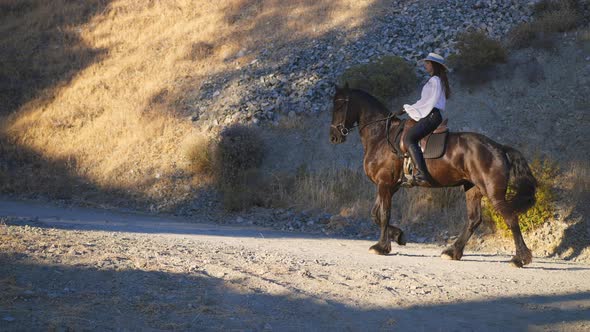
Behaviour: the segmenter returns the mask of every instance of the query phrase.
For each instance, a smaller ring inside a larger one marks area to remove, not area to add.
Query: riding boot
[[[422,152],[417,144],[413,144],[407,147],[408,152],[413,162],[415,168],[414,171],[414,175],[413,184],[421,186],[431,186],[433,182],[428,172],[424,158]]]

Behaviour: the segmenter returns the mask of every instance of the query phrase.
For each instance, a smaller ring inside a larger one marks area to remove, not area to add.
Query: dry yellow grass
[[[4,184],[5,190],[49,192],[51,187],[75,177],[75,182],[88,184],[99,191],[119,191],[150,200],[166,191],[176,197],[187,196],[189,187],[168,188],[163,179],[173,177],[191,179],[185,174],[187,161],[182,149],[185,139],[198,133],[184,115],[197,107],[199,89],[204,80],[217,74],[235,71],[236,67],[251,61],[252,55],[262,48],[276,47],[277,54],[288,52],[282,45],[304,38],[313,38],[335,29],[352,28],[361,24],[372,1],[321,1],[301,0],[297,1],[259,0],[191,1],[187,0],[135,2],[131,0],[74,2],[62,0],[48,2],[31,0],[25,3],[5,0],[0,5],[5,11],[0,28],[0,45],[25,56],[18,61],[18,54],[9,54],[0,68],[0,74],[13,77],[27,88],[14,83],[16,100],[10,100],[16,109],[4,109],[1,120],[0,136],[4,142],[4,153],[29,154],[43,162],[21,159],[24,167],[39,168],[35,175],[11,180],[10,184]],[[234,59],[235,53],[246,48],[250,55]]]
[[[269,190],[275,205],[294,206],[302,210],[318,209],[346,217],[361,218],[369,218],[376,196],[376,187],[366,176],[363,170],[339,169],[336,166],[314,172],[313,173],[301,168],[296,176],[289,174],[275,174]],[[441,227],[452,233],[459,232],[467,217],[464,190],[460,187],[430,189],[426,188],[399,189],[392,198],[392,218],[393,222],[401,225],[430,224],[434,221],[437,227]]]

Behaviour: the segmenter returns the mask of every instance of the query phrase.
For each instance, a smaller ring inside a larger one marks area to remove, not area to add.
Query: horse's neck
[[[384,139],[386,133],[385,128],[387,114],[368,108],[364,108],[362,112],[359,115],[358,126],[359,124],[359,132],[364,149],[366,151],[372,146]]]

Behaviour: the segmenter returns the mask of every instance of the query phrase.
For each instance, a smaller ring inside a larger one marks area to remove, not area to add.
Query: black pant
[[[418,144],[419,141],[426,136],[431,133],[439,126],[442,121],[442,117],[439,109],[433,107],[433,110],[425,117],[419,120],[416,125],[409,129],[404,139],[404,145],[408,148],[412,145]]]

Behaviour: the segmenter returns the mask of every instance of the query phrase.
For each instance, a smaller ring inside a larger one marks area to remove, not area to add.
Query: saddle
[[[430,134],[429,134],[419,141],[419,145],[423,153],[424,159],[436,159],[441,157],[445,152],[448,133],[448,119],[444,119],[438,127]],[[403,143],[403,139],[407,133],[408,130],[417,123],[412,119],[406,119],[401,122],[399,126],[396,127],[393,134],[393,143],[388,135],[387,139],[390,145],[398,157],[404,157],[407,153],[407,149]]]
[[[404,158],[403,167],[404,176],[412,179],[414,167],[410,157],[407,153],[407,149],[403,143],[403,140],[409,128],[413,127],[417,123],[412,119],[401,120],[403,121],[395,128],[393,135],[393,143],[390,139],[389,131],[390,125],[388,122],[387,136],[387,140],[396,155],[400,158]],[[446,149],[446,144],[449,131],[447,124],[449,119],[445,119],[441,123],[432,133],[420,140],[419,145],[423,153],[424,159],[436,159],[442,157]]]

